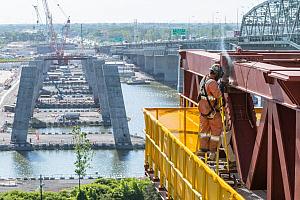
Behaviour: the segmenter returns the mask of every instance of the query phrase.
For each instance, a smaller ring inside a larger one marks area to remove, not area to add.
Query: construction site
[[[280,0],[265,1],[255,6],[244,14],[239,29],[234,37],[217,37],[197,39],[193,38],[164,41],[143,42],[136,39],[137,25],[135,20],[133,41],[114,44],[97,46],[93,49],[84,49],[82,36],[78,46],[69,42],[71,22],[70,18],[59,4],[57,5],[66,18],[59,34],[54,28],[53,17],[47,0],[43,0],[49,44],[38,44],[35,57],[11,59],[0,64],[0,152],[38,152],[42,150],[73,150],[75,147],[73,127],[79,127],[86,135],[92,146],[107,161],[99,161],[93,165],[103,164],[112,158],[111,165],[125,161],[131,165],[122,164],[125,172],[114,166],[105,173],[104,177],[116,172],[122,174],[138,173],[132,177],[149,177],[161,199],[189,200],[204,199],[210,200],[275,199],[300,199],[300,25],[300,0]],[[18,187],[18,181],[25,181],[23,176],[31,176],[32,181],[37,181],[35,172],[13,172],[6,176],[0,174],[1,181],[14,180],[14,187]],[[34,5],[38,24],[41,17],[37,5]],[[97,170],[95,177],[101,176]],[[0,185],[1,192],[5,187]],[[102,150],[108,153],[102,154]]]

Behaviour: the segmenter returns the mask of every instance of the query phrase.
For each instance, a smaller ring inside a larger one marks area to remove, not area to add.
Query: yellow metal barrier
[[[198,107],[198,103],[187,97],[180,93],[179,92],[180,100],[180,107]],[[255,107],[255,111],[257,120],[258,125],[261,118],[262,108],[263,107]]]
[[[181,200],[195,200],[199,199],[210,200],[228,200],[226,199],[236,200],[245,199],[239,194],[193,153],[196,151],[199,117],[199,113],[197,108],[151,108],[149,109],[144,109],[146,138],[145,159],[145,163],[150,169],[154,171],[154,177],[160,179],[160,186],[166,188],[170,197]]]
[[[180,106],[183,107],[197,107],[198,105],[198,103],[192,100],[180,93],[179,92],[180,100]]]

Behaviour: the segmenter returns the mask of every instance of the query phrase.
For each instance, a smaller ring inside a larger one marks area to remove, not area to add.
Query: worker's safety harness
[[[210,111],[206,114],[201,113],[201,116],[206,117],[208,119],[213,119],[217,112],[221,112],[219,111],[221,110],[217,109],[218,101],[218,99],[217,99],[212,96],[208,96],[208,94],[206,88],[206,83],[208,82],[207,75],[202,82],[201,80],[200,87],[200,92],[198,98],[198,102],[201,99],[205,98],[207,101],[209,105],[210,109]],[[215,100],[213,104],[213,106],[211,102],[213,100]]]

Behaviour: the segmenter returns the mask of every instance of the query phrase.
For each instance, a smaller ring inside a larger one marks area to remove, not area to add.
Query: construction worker
[[[203,156],[204,154],[209,152],[209,159],[214,160],[215,158],[217,149],[219,145],[220,137],[222,130],[223,126],[220,111],[220,100],[222,97],[222,93],[220,89],[218,84],[218,80],[222,78],[223,74],[224,74],[222,69],[219,64],[215,64],[211,66],[209,75],[205,76],[201,81],[200,86],[200,91],[198,95],[198,107],[200,114],[200,129],[199,133],[200,143],[200,150],[197,155]]]

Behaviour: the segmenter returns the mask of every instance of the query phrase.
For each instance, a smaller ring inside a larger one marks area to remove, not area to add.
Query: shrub
[[[115,179],[97,179],[94,183],[83,185],[80,193],[77,187],[69,191],[51,192],[44,192],[43,196],[45,200],[100,200],[98,199],[105,200],[156,200],[160,199],[152,184],[149,179],[126,178],[126,179],[117,180]],[[10,192],[0,193],[0,200],[40,200],[40,196],[39,192],[30,192],[12,191]]]

